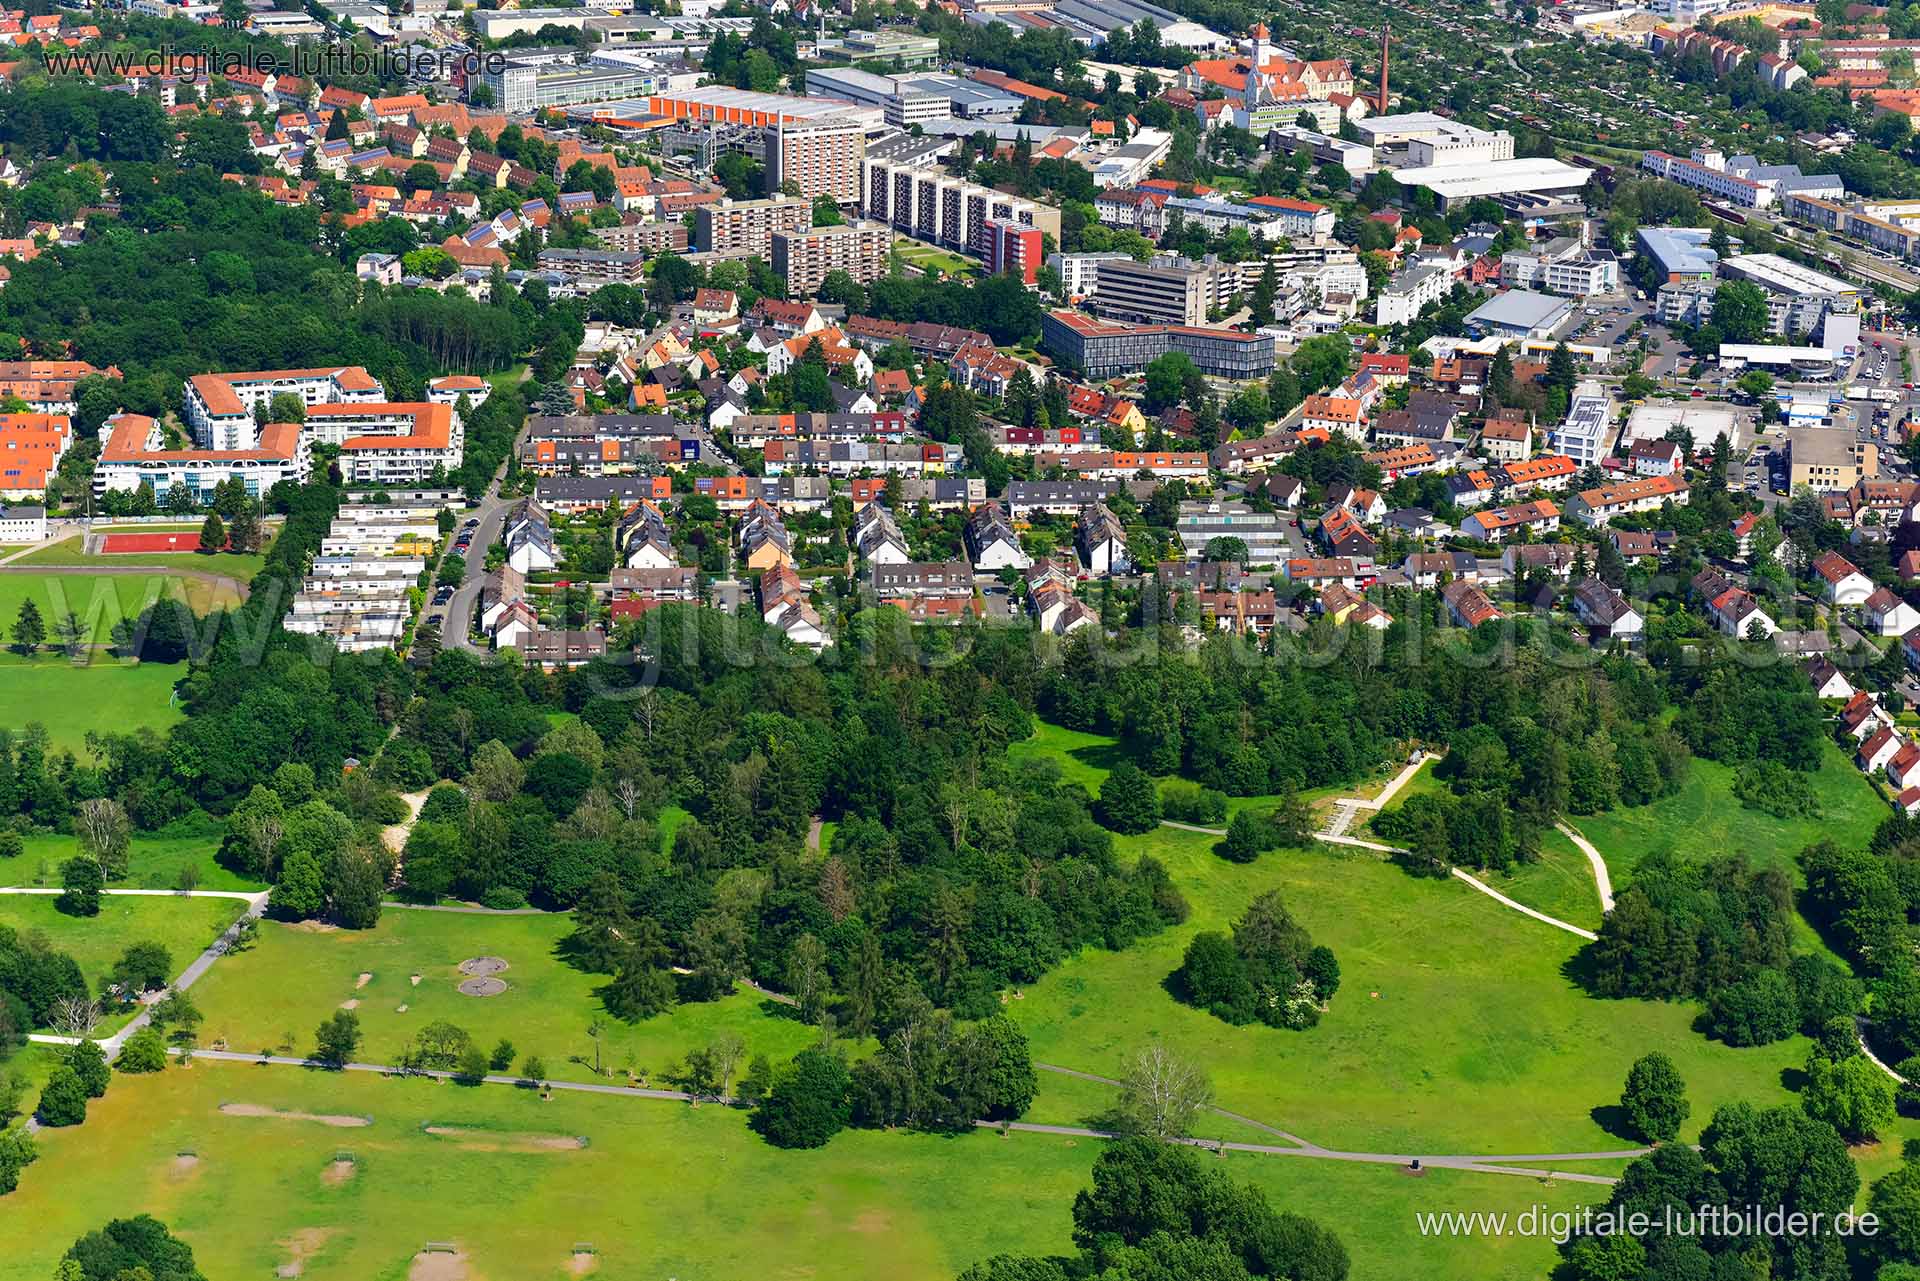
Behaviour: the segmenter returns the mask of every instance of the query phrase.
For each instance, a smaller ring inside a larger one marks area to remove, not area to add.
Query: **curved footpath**
[[[1651,1148],[1515,1155],[1375,1153],[1334,1150],[1251,1117],[1209,1105],[1209,1113],[1275,1136],[1285,1144],[1259,1144],[1178,1137],[1168,1141],[1209,1150],[1363,1163],[1455,1169],[1470,1172],[1606,1185],[1616,1182],[1613,1177],[1544,1168],[1539,1164],[1638,1158]],[[155,999],[191,987],[229,949],[242,930],[266,910],[268,892],[105,889],[104,895],[228,899],[246,902],[246,910]],[[1359,810],[1378,812],[1409,782],[1430,757],[1408,763],[1376,798],[1353,797],[1336,800],[1327,828],[1316,835],[1321,841],[1389,853],[1403,852],[1395,847],[1344,835]],[[546,1089],[688,1103],[701,1102],[700,1097],[684,1091],[548,1080]],[[1122,1135],[1094,1128],[1025,1122],[976,1121],[980,1129],[1111,1140]],[[1518,903],[1456,867],[1452,875],[1511,909],[1590,941],[1597,935]],[[190,1056],[216,1061],[327,1070],[306,1058],[196,1049]],[[1605,861],[1591,843],[1564,822],[1557,828],[1589,858],[1604,911],[1614,904]],[[470,1079],[449,1071],[405,1071],[389,1065],[349,1062],[338,1070],[393,1076],[414,1075],[439,1080]],[[464,905],[418,905],[390,903],[393,908],[489,915],[543,914],[532,908],[500,910]],[[127,1038],[150,1022],[150,1009],[144,1008],[123,1029],[100,1042],[109,1059],[115,1058]],[[1124,1084],[1116,1079],[1055,1064],[1035,1062],[1035,1069],[1115,1088]],[[532,1089],[532,1083],[518,1077],[489,1073],[478,1083]],[[58,895],[62,890],[42,887],[0,887],[0,895]],[[1862,1053],[1895,1080],[1903,1079],[1867,1049],[1863,1020],[1859,1021]],[[770,999],[791,1004],[791,997],[746,981],[746,987]],[[1224,837],[1223,830],[1166,821],[1166,826]],[[28,1039],[43,1044],[72,1044],[74,1039],[37,1033]]]

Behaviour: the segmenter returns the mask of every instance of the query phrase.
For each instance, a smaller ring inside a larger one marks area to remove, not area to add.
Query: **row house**
[[[1089,504],[1103,502],[1119,492],[1120,484],[1114,480],[1022,481],[1009,481],[1004,497],[1006,509],[1014,520],[1027,521],[1037,514],[1072,517]]]
[[[821,619],[811,604],[806,587],[794,572],[789,562],[783,561],[766,567],[759,577],[759,595],[763,621],[781,632],[796,645],[817,651],[825,648],[829,640]]]
[[[960,445],[935,442],[893,444],[862,441],[773,441],[766,443],[762,455],[763,468],[767,476],[779,476],[790,471],[823,472],[832,476],[850,476],[864,472],[928,476],[958,469],[965,459]]]
[[[1568,503],[1568,514],[1587,528],[1598,528],[1616,517],[1661,509],[1667,502],[1677,506],[1687,505],[1691,488],[1682,476],[1662,474],[1603,486],[1576,494]]]
[[[1477,581],[1479,577],[1478,559],[1466,552],[1417,552],[1407,555],[1401,566],[1401,572],[1413,586],[1423,589],[1432,589],[1441,585],[1443,578],[1449,581]]]
[[[1065,636],[1080,629],[1097,624],[1098,618],[1092,609],[1073,595],[1071,575],[1050,560],[1044,559],[1028,568],[1025,575],[1029,612],[1039,630],[1055,636]]]
[[[1091,573],[1102,576],[1129,573],[1133,567],[1127,551],[1125,529],[1113,512],[1101,501],[1081,509],[1076,528],[1076,545],[1083,562]]]
[[[908,418],[901,410],[865,412],[800,412],[784,414],[738,414],[731,419],[728,428],[734,444],[744,449],[762,449],[771,441],[856,441],[902,442],[908,434]]]
[[[749,503],[742,516],[738,533],[741,556],[748,569],[763,572],[779,566],[792,567],[792,537],[783,522],[777,509],[763,500],[757,498]]]
[[[871,570],[871,587],[878,602],[904,605],[908,601],[931,598],[971,601],[975,592],[973,567],[962,559],[939,562],[917,562],[875,563]]]
[[[1551,532],[1560,529],[1561,511],[1551,500],[1538,500],[1495,509],[1474,512],[1462,521],[1461,530],[1464,536],[1488,543],[1499,543],[1524,531],[1534,535]]]
[[[1042,452],[1037,456],[1042,467],[1057,466],[1086,478],[1121,481],[1134,478],[1144,473],[1159,481],[1175,479],[1205,479],[1209,473],[1208,455],[1197,452],[1173,452],[1090,451],[1065,454]]]
[[[1439,465],[1431,445],[1423,444],[1404,446],[1370,452],[1364,456],[1364,460],[1381,468],[1383,478],[1389,482],[1405,477],[1417,476],[1433,470]]]
[[[609,573],[610,618],[614,623],[639,617],[662,604],[696,604],[700,601],[699,572],[693,568],[674,565],[656,568],[615,568]]]
[[[642,500],[627,512],[616,526],[614,539],[616,549],[625,565],[633,569],[666,569],[678,564],[678,556],[663,511],[652,500]]]
[[[1550,454],[1539,457],[1506,463],[1494,472],[1495,479],[1507,488],[1521,492],[1538,491],[1552,493],[1564,491],[1570,485],[1578,470],[1574,460],[1563,454]]]
[[[1337,584],[1355,590],[1370,586],[1378,577],[1378,571],[1374,561],[1368,558],[1333,557],[1329,558],[1292,558],[1284,562],[1283,573],[1287,581],[1302,584],[1317,592],[1332,584]]]
[[[998,503],[988,502],[975,509],[967,521],[964,531],[964,538],[970,560],[977,572],[996,572],[1002,569],[1024,570],[1032,564],[1032,559],[1023,548],[1009,519]]]
[[[1196,601],[1203,624],[1244,636],[1263,637],[1272,632],[1279,618],[1279,605],[1273,591],[1247,592],[1209,591],[1202,590],[1196,593]]]
[[[1550,577],[1564,580],[1569,579],[1579,554],[1574,546],[1566,544],[1510,544],[1503,550],[1501,564],[1509,576],[1517,577],[1536,572],[1545,573]]]
[[[1217,446],[1210,455],[1210,462],[1214,468],[1227,474],[1234,475],[1271,468],[1300,448],[1303,442],[1299,434],[1292,432],[1281,432],[1249,440],[1230,441]]]
[[[1102,451],[1102,437],[1098,427],[1073,425],[1058,427],[1023,427],[1000,424],[988,424],[985,429],[988,442],[1000,453],[1018,455],[1029,455],[1044,452],[1065,453]]]

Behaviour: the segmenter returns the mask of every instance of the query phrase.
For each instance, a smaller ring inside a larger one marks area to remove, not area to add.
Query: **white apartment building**
[[[869,159],[864,163],[861,193],[862,214],[913,238],[985,257],[990,245],[989,221],[1029,226],[1060,238],[1060,214],[1057,208],[1037,204],[921,165]]]
[[[114,491],[137,492],[143,484],[151,487],[156,500],[163,501],[176,485],[186,488],[199,503],[209,501],[218,485],[234,477],[241,479],[249,497],[258,500],[282,479],[304,484],[310,473],[310,456],[306,438],[297,424],[277,423],[260,430],[249,447],[241,449],[191,448],[175,450],[165,449],[165,436],[155,419],[142,415],[121,413],[109,418],[102,428],[102,451],[93,471],[93,492],[98,497]]]
[[[201,374],[188,379],[184,394],[185,418],[202,447],[224,450],[253,449],[256,437],[255,407],[269,404],[275,395],[289,394],[299,398],[310,412],[315,406],[359,404],[386,400],[386,390],[364,367],[349,367]]]
[[[1617,293],[1620,288],[1618,261],[1610,251],[1590,249],[1578,237],[1559,237],[1529,252],[1508,252],[1501,261],[1501,281],[1503,285],[1565,296],[1578,297]]]
[[[1427,306],[1445,296],[1452,288],[1454,281],[1452,274],[1442,267],[1415,266],[1404,270],[1391,279],[1376,300],[1375,323],[1383,326],[1410,322]]]
[[[305,433],[315,441],[338,446],[342,477],[352,484],[374,485],[417,484],[454,471],[463,459],[464,427],[451,404],[422,402],[318,406],[309,412]]]
[[[1549,434],[1551,449],[1572,459],[1576,466],[1583,468],[1598,464],[1613,448],[1615,404],[1605,386],[1594,380],[1586,380],[1575,387],[1566,420]]]

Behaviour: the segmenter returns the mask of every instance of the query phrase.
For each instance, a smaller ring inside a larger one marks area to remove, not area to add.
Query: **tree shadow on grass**
[[[1633,1128],[1628,1114],[1625,1109],[1616,1104],[1607,1104],[1593,1107],[1589,1114],[1594,1123],[1611,1135],[1630,1141],[1638,1141],[1638,1136]]]
[[[1803,1091],[1809,1080],[1808,1074],[1801,1068],[1789,1066],[1782,1069],[1779,1076],[1782,1087],[1789,1091],[1797,1094]]]
[[[800,1023],[805,1022],[797,1005],[785,1003],[769,998],[763,998],[759,1003],[757,1008],[762,1015],[770,1018]]]
[[[1099,743],[1071,749],[1066,753],[1078,762],[1091,768],[1109,772],[1130,759],[1129,755],[1119,743]]]

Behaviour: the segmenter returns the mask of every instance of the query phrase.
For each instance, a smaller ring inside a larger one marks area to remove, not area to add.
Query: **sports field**
[[[13,624],[24,601],[32,600],[42,615],[51,641],[54,622],[71,611],[83,621],[88,644],[108,645],[114,623],[134,619],[147,607],[162,598],[184,600],[198,616],[238,603],[240,596],[233,586],[164,567],[100,573],[0,571],[0,628],[10,643]]]
[[[229,576],[245,583],[258,573],[264,563],[266,546],[258,553],[222,552],[207,554],[192,550],[169,552],[152,551],[86,554],[83,537],[77,535],[27,553],[14,564],[50,567],[81,566],[121,569],[156,566],[162,568],[192,570]],[[126,534],[177,533],[191,543],[198,539],[199,524],[188,525],[128,527],[120,532]],[[115,531],[108,530],[106,535],[111,538]]]

